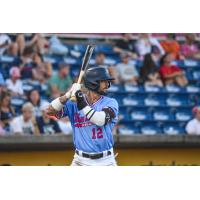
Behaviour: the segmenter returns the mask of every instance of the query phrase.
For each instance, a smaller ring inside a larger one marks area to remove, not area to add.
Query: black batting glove
[[[78,110],[82,110],[84,108],[88,105],[82,91],[81,90],[77,90],[79,91],[76,91],[75,95],[76,97]]]

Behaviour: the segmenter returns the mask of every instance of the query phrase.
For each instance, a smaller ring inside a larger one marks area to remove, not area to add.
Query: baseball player
[[[86,89],[87,90],[83,92],[81,89],[81,85],[77,83],[73,84],[71,89],[63,96],[59,97],[52,101],[48,109],[48,115],[55,115],[59,118],[63,117],[68,116],[71,122],[72,127],[73,131],[73,141],[76,148],[74,158],[71,165],[74,166],[91,166],[95,165],[108,166],[117,166],[113,150],[114,141],[113,140],[112,130],[117,121],[118,113],[118,104],[116,100],[112,98],[106,97],[106,91],[110,86],[112,80],[115,80],[110,75],[107,69],[103,67],[95,67],[87,70],[83,78],[83,82]],[[70,98],[73,93],[76,97],[76,102],[72,102]]]

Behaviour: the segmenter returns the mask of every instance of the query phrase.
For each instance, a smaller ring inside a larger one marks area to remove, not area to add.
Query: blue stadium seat
[[[75,44],[73,48],[74,48],[74,50],[79,52],[84,53],[87,47],[87,45],[83,44]]]
[[[193,79],[195,80],[199,80],[200,78],[200,71],[194,71],[193,74]]]
[[[123,105],[128,106],[144,105],[143,104],[143,100],[142,96],[127,96],[129,97],[125,97],[122,99]]]
[[[184,60],[184,66],[187,67],[197,67],[198,66],[198,62],[194,60]]]
[[[172,93],[178,93],[183,92],[183,88],[180,87],[176,85],[167,85],[165,88],[167,92]]]
[[[150,113],[143,111],[133,111],[131,114],[131,119],[134,120],[151,120],[151,116]]]
[[[136,85],[130,84],[126,84],[124,87],[126,92],[142,92],[143,91],[141,87]]]
[[[145,98],[144,102],[146,106],[160,106],[165,105],[165,103],[164,99],[159,96],[155,95],[151,95],[149,96],[146,98]]]
[[[178,125],[170,124],[172,125],[165,125],[163,128],[164,135],[165,134],[171,135],[184,134],[185,132],[185,131],[183,127],[181,127]]]
[[[120,135],[132,135],[140,133],[140,129],[138,127],[130,126],[122,126],[121,128],[120,126],[118,130],[119,134]]]
[[[25,102],[25,100],[19,97],[12,97],[11,101],[11,105],[13,106],[17,115],[19,115],[21,113],[21,109],[23,105]]]
[[[106,44],[99,44],[95,46],[95,52],[101,52],[107,55],[113,54],[114,52],[113,53],[113,49],[112,45]]]
[[[123,87],[121,85],[115,84],[111,84],[110,88],[106,91],[111,92],[123,92]]]
[[[154,120],[163,121],[174,120],[174,117],[171,111],[169,110],[171,109],[163,108],[162,109],[158,109],[153,112],[153,118]]]
[[[150,123],[148,124],[144,124],[141,128],[141,133],[146,135],[150,135],[161,134],[162,132],[160,128],[155,124],[154,123]]]
[[[177,109],[176,113],[175,114],[175,119],[178,121],[190,121],[188,120],[192,119],[192,110],[190,108],[186,109],[188,108],[184,109]]]
[[[178,106],[187,105],[188,103],[188,99],[186,98],[182,98],[178,96],[171,96],[166,99],[166,104],[169,106]],[[187,97],[186,95],[185,97]]]
[[[72,57],[67,56],[69,57],[64,57],[63,61],[68,64],[71,65],[77,65],[81,62],[77,61],[79,60]]]
[[[189,93],[200,93],[200,88],[198,86],[192,85],[188,85],[190,86],[186,86],[186,91]]]
[[[153,86],[148,85],[144,86],[145,91],[148,92],[154,93],[158,92],[162,92],[162,88],[157,86]]]

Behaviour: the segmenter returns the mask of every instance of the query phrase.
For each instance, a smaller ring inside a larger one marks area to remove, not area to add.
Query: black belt
[[[91,154],[86,153],[82,152],[82,157],[93,159],[98,159],[103,157],[105,155],[103,153]],[[112,154],[111,151],[107,151],[106,154],[106,156],[108,156]],[[77,150],[75,150],[76,154],[79,154],[77,155],[81,156],[81,153]]]

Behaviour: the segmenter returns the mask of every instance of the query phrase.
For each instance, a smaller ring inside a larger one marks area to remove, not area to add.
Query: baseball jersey
[[[105,96],[101,96],[99,100],[90,106],[90,107],[96,111],[100,111],[104,108],[109,107],[113,110],[115,114],[115,118],[113,119],[105,125],[100,127],[90,122],[84,114],[82,110],[78,111],[77,104],[69,100],[66,103],[62,111],[61,116],[63,117],[68,116],[70,120],[72,126],[73,132],[73,141],[76,149],[80,150],[81,151],[90,153],[95,152],[100,152],[111,149],[113,147],[114,143],[112,132],[112,130],[117,121],[118,117],[118,104],[116,100]]]

